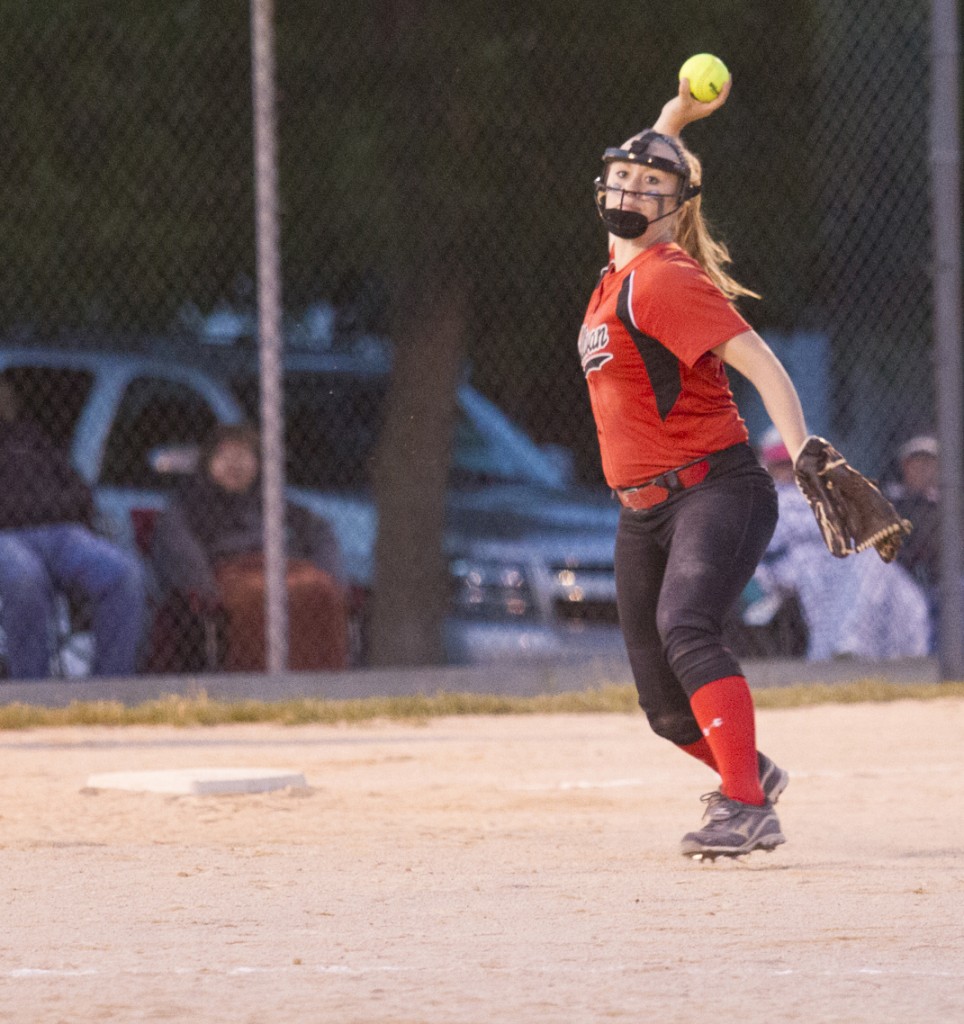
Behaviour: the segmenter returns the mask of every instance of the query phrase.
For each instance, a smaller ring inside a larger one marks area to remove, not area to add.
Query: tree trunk
[[[426,276],[429,283],[440,282],[437,289],[423,281],[415,301],[396,330],[396,356],[385,421],[374,468],[375,499],[379,517],[369,638],[369,662],[375,666],[439,664],[444,660],[443,625],[449,602],[449,570],[444,545],[446,493],[457,412],[457,391],[466,343],[467,289],[461,281],[440,274]]]

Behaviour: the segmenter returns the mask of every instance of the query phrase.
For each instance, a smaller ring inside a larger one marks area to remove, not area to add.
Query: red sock
[[[700,761],[715,771],[719,771],[716,760],[708,742],[705,737],[702,737],[694,743],[685,745],[681,744],[676,744],[681,750]]]
[[[716,762],[721,778],[721,791],[729,798],[756,805],[762,805],[765,799],[760,785],[756,748],[754,710],[751,693],[743,676],[729,676],[705,684],[691,697],[691,707]]]

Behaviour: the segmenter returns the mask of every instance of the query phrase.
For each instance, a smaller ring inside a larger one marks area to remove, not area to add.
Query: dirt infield
[[[79,728],[0,734],[4,780],[0,801],[0,852],[5,920],[0,932],[0,1022],[154,1021],[247,1024],[437,1024],[619,1022],[911,1022],[964,1020],[964,820],[958,798],[964,770],[964,700],[762,710],[759,742],[793,777],[779,808],[788,843],[772,854],[701,866],[677,856],[678,839],[700,820],[699,794],[715,786],[715,776],[650,735],[640,714],[443,718],[416,725],[381,722],[347,727]],[[282,768],[304,773],[309,789],[243,796],[195,797],[84,790],[91,772],[215,766]]]

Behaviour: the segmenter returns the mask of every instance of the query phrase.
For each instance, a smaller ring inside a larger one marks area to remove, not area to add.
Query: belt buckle
[[[620,500],[624,506],[638,511],[651,508],[661,503],[674,494],[679,493],[705,478],[709,468],[708,461],[704,459],[682,467],[682,473],[696,477],[690,482],[685,482],[679,469],[672,469],[642,484],[619,492]],[[695,472],[686,473],[692,468]],[[657,497],[658,492],[663,492],[661,496]],[[633,500],[634,495],[640,496]]]
[[[658,479],[658,486],[662,487],[670,493],[674,493],[684,490],[684,486],[680,480],[677,470],[673,469],[661,475]]]

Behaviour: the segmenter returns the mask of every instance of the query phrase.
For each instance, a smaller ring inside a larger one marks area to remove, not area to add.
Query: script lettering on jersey
[[[609,334],[607,324],[603,323],[591,330],[584,324],[580,331],[578,345],[582,368],[585,375],[598,370],[613,358],[612,352],[603,351],[609,347]]]

